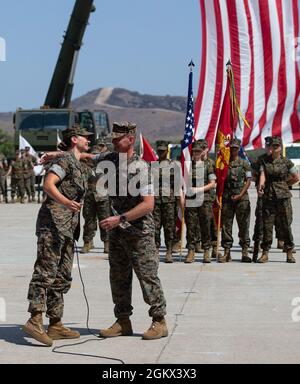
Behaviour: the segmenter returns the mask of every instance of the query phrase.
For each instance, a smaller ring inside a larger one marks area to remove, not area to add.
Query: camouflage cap
[[[280,145],[280,146],[282,145],[282,141],[281,137],[276,136],[272,136],[272,141],[271,145]]]
[[[97,154],[101,152],[101,148],[97,145],[93,145],[95,146],[92,146],[91,151],[92,154]]]
[[[113,139],[122,137],[128,135],[134,135],[136,132],[136,124],[126,121],[122,122],[114,122],[112,132],[110,136]]]
[[[203,149],[204,149],[200,140],[196,140],[198,141],[194,141],[192,144],[192,151],[203,151]]]
[[[265,140],[265,145],[267,146],[271,146],[272,144],[272,137],[270,136],[266,136],[264,140]]]
[[[235,138],[231,140],[230,144],[230,148],[240,148],[241,144],[241,141],[238,139]]]
[[[108,144],[106,139],[104,138],[99,138],[95,140],[95,146],[107,146],[107,144]]]
[[[67,138],[69,138],[73,136],[88,136],[93,135],[93,133],[88,131],[80,126],[81,125],[74,125],[70,128],[65,129],[67,130],[62,131],[62,134],[63,140]]]
[[[208,148],[208,144],[207,140],[203,139],[200,139],[196,141],[201,145],[202,149],[204,149]]]
[[[159,140],[161,141],[156,141],[156,144],[157,150],[167,150],[168,148],[168,143],[167,141]]]

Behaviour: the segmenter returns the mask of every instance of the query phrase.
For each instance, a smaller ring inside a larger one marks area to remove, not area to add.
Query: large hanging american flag
[[[261,147],[266,136],[274,135],[282,136],[284,143],[290,143],[300,140],[300,127],[297,107],[300,90],[299,59],[298,52],[299,19],[298,11],[298,0],[200,0],[202,20],[202,61],[198,95],[195,107],[195,139],[203,138],[207,139],[211,148],[214,142],[226,88],[226,64],[230,58],[235,76],[235,85],[238,104],[250,127],[241,122],[241,130],[238,126],[234,127],[236,136],[241,139],[244,147],[248,149]]]

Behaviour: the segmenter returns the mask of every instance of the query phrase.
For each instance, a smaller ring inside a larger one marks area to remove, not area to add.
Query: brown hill
[[[119,88],[101,88],[92,91],[80,97],[73,100],[72,105],[76,110],[90,109],[91,110],[104,110],[108,113],[110,122],[124,120],[128,120],[137,123],[139,130],[151,141],[158,139],[166,139],[172,141],[177,140],[182,138],[184,129],[186,102],[186,98],[178,96],[156,96],[138,93]],[[13,133],[12,113],[0,113],[0,128],[8,132]]]
[[[183,135],[185,116],[186,98],[177,96],[161,96],[145,95],[118,88],[100,88],[76,99],[72,103],[73,107],[78,110],[87,109],[99,109],[104,110],[108,113],[111,124],[113,121],[128,120],[137,123],[139,129],[151,142],[159,138],[163,139],[172,140],[180,139]]]

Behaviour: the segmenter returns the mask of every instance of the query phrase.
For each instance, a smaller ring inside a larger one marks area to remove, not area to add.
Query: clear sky
[[[84,45],[81,51],[75,79],[74,98],[99,87],[120,87],[139,92],[160,95],[187,95],[188,71],[187,65],[192,57],[196,65],[194,81],[194,91],[196,95],[200,68],[201,36],[199,0],[95,0],[97,11],[92,15],[84,39]],[[6,40],[6,62],[0,62],[0,112],[13,111],[18,107],[29,108],[38,107],[43,104],[58,55],[63,33],[67,26],[75,0],[0,0],[0,36]]]

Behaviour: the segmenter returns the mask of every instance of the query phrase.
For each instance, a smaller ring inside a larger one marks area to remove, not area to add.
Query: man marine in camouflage
[[[11,174],[11,203],[14,203],[16,194],[20,197],[21,201],[21,203],[25,203],[25,199],[24,178],[24,173],[25,167],[23,159],[20,156],[20,151],[16,151],[15,156],[15,160],[12,161],[8,171],[7,176]]]
[[[33,203],[36,199],[35,198],[35,176],[34,167],[37,163],[37,159],[32,155],[30,153],[30,147],[26,146],[22,158],[24,162],[24,174],[23,172],[24,180],[24,186],[28,197],[28,201]]]
[[[157,253],[159,254],[161,231],[162,226],[163,228],[166,248],[165,263],[173,263],[172,254],[172,249],[176,216],[175,215],[175,206],[177,206],[174,190],[174,161],[167,159],[168,151],[168,143],[165,141],[157,141],[156,144],[159,161],[159,165],[158,174],[155,176],[158,178],[159,190],[155,195],[155,202],[153,215],[155,224],[155,238]]]
[[[81,205],[86,188],[87,182],[83,167],[79,160],[80,154],[88,149],[88,139],[89,133],[78,126],[73,127],[63,131],[63,140],[68,149],[64,156],[54,161],[48,170],[44,185],[44,190],[47,195],[39,211],[36,227],[36,234],[38,238],[37,247],[37,259],[34,266],[34,270],[28,292],[30,318],[23,328],[25,332],[37,340],[48,346],[52,346],[53,340],[67,338],[79,338],[79,333],[63,326],[61,320],[63,316],[64,302],[63,295],[69,291],[72,279],[71,275],[74,255],[74,240],[78,240],[79,216]],[[50,320],[47,335],[44,328],[42,316],[44,312]]]
[[[272,136],[271,154],[263,159],[260,168],[260,175],[259,192],[263,199],[263,239],[262,246],[263,252],[262,256],[258,259],[258,263],[266,263],[268,260],[268,254],[272,244],[273,236],[273,227],[275,223],[276,216],[280,217],[280,233],[284,242],[285,250],[287,254],[287,263],[295,263],[296,261],[293,255],[294,242],[291,228],[292,220],[292,213],[291,194],[289,187],[298,182],[299,178],[297,170],[292,161],[286,158],[282,157],[282,142],[280,137]]]
[[[212,245],[211,240],[211,224],[213,219],[212,210],[212,191],[215,187],[215,182],[216,178],[213,161],[205,156],[205,155],[208,150],[208,144],[206,140],[194,141],[192,145],[192,188],[195,193],[194,195],[186,195],[186,203],[194,201],[198,193],[198,200],[201,192],[203,200],[199,202],[200,206],[190,207],[187,203],[185,210],[185,218],[187,230],[188,252],[185,263],[190,263],[194,262],[195,256],[195,249],[198,236],[197,229],[200,223],[200,229],[202,242],[202,246],[204,250],[204,254],[203,263],[210,263],[211,259],[210,250]],[[200,164],[203,168],[202,173],[199,167]]]
[[[87,253],[94,248],[93,239],[95,236],[97,230],[98,222],[110,216],[109,199],[108,194],[106,190],[100,191],[97,190],[97,184],[99,179],[105,175],[100,164],[96,167],[88,162],[87,166],[88,180],[88,186],[84,201],[83,210],[83,217],[85,221],[83,229],[83,237],[84,245],[80,252],[81,253]],[[106,143],[103,139],[98,139],[92,150],[92,154],[103,153],[109,153]],[[101,240],[104,244],[104,253],[108,253],[109,245],[107,232],[102,228],[100,226],[100,236]]]
[[[112,140],[116,152],[107,155],[101,154],[94,156],[96,162],[106,160],[115,164],[116,180],[116,194],[109,194],[112,211],[114,215],[103,220],[100,224],[104,229],[109,231],[109,249],[110,279],[113,301],[115,305],[114,312],[117,320],[110,328],[100,330],[100,337],[112,337],[133,334],[130,318],[132,311],[132,279],[134,270],[140,284],[145,302],[150,305],[149,314],[152,318],[152,323],[150,327],[143,335],[143,339],[150,340],[167,336],[168,332],[165,320],[166,304],[161,284],[158,275],[159,261],[156,254],[155,239],[155,228],[152,213],[154,206],[153,186],[148,164],[139,157],[133,150],[136,137],[136,125],[128,122],[122,122],[113,124]],[[133,194],[130,184],[136,185],[137,189]],[[93,155],[85,154],[87,158]],[[123,183],[119,182],[121,177]]]
[[[231,261],[230,250],[233,244],[233,238],[232,234],[233,222],[235,215],[239,230],[239,243],[242,248],[242,262],[252,263],[252,259],[248,256],[248,248],[250,244],[249,230],[250,222],[250,204],[248,191],[251,181],[252,175],[250,166],[247,161],[239,158],[238,155],[241,143],[238,139],[232,139],[230,146],[230,160],[228,172],[224,187],[222,211],[222,245],[224,249],[224,255],[217,260],[222,263]]]
[[[0,203],[2,202],[1,198],[1,194],[2,196],[3,202],[8,202],[7,191],[7,179],[6,179],[9,167],[8,166],[7,160],[3,154],[1,152],[0,154]]]

